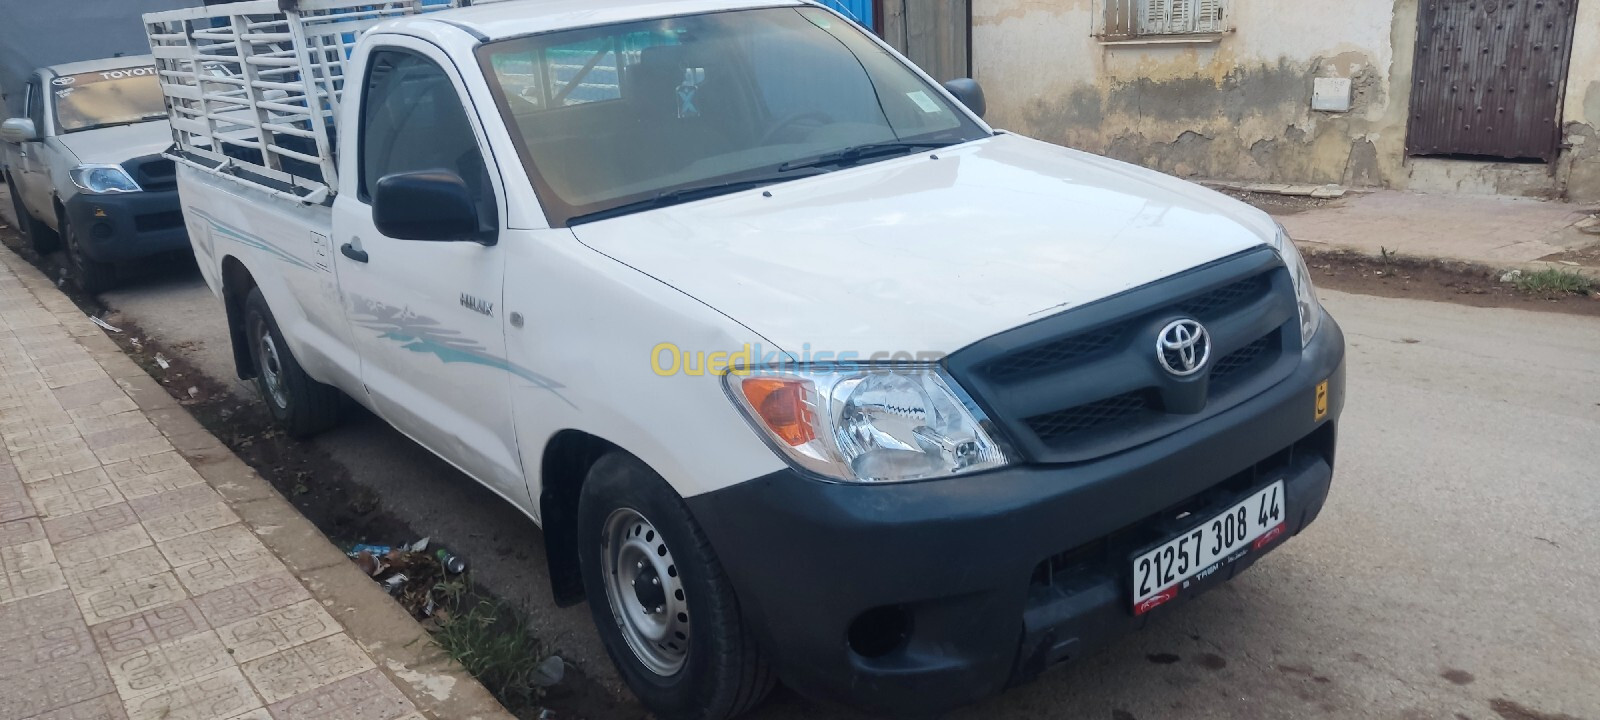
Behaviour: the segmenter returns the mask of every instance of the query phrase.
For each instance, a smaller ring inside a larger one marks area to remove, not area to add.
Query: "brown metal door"
[[[1453,155],[1552,161],[1560,146],[1560,109],[1566,80],[1578,0],[1421,0],[1407,149],[1411,155]]]
[[[877,20],[882,38],[939,82],[970,76],[971,0],[883,0],[880,4],[882,11]]]

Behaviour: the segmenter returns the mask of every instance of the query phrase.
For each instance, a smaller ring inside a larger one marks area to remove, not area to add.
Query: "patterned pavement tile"
[[[82,491],[42,498],[34,497],[34,504],[40,515],[48,519],[70,516],[122,503],[125,498],[115,486],[108,484],[86,489]]]
[[[46,445],[21,451],[13,454],[13,463],[24,482],[29,483],[53,477],[98,467],[100,462],[80,438],[70,438]]]
[[[235,524],[159,543],[158,547],[173,567],[181,567],[208,560],[266,549],[264,545],[242,524]]]
[[[81,408],[75,411],[67,413],[69,421],[73,422],[82,434],[88,436],[105,431],[150,424],[144,413],[138,410],[130,410],[101,415],[96,414],[92,415],[87,413],[87,408]],[[98,408],[102,406],[96,405],[89,407]]]
[[[91,421],[138,410],[137,406],[131,399],[125,396],[104,401],[91,405],[65,410],[83,429],[87,430],[91,426],[86,424]]]
[[[316,600],[308,600],[219,628],[217,633],[238,662],[246,662],[339,632],[341,628]]]
[[[306,600],[311,599],[311,595],[298,580],[287,572],[270,574],[245,583],[200,595],[195,598],[195,603],[212,627],[221,627]]]
[[[88,591],[76,598],[85,619],[91,626],[134,614],[179,601],[187,597],[183,587],[171,572],[162,573],[114,586]]]
[[[30,570],[13,571],[7,570],[0,572],[0,603],[8,603],[17,600],[50,593],[67,587],[60,567],[53,564],[47,567]]]
[[[370,658],[347,635],[337,634],[244,663],[242,669],[258,692],[270,705],[375,667]]]
[[[195,596],[262,577],[273,573],[287,570],[282,561],[263,546],[259,549],[233,553],[177,568],[174,572],[188,591]]]
[[[0,570],[7,572],[21,572],[46,568],[56,564],[53,552],[47,540],[34,540],[0,548]]]
[[[222,502],[222,498],[209,485],[203,483],[191,485],[153,495],[146,495],[130,500],[130,505],[141,520],[146,522],[170,514],[199,508]]]
[[[228,720],[274,720],[266,708],[258,708],[249,712],[229,718]]]
[[[230,668],[214,674],[186,682],[128,702],[129,720],[212,720],[240,715],[260,707],[261,703],[237,668]]]
[[[128,720],[120,698],[113,693],[45,713],[33,720]]]
[[[71,592],[64,590],[31,597],[0,605],[0,641],[83,621],[80,612]]]
[[[147,647],[108,663],[108,669],[119,694],[126,701],[172,687],[187,681],[210,675],[236,665],[215,633],[207,631]]]
[[[0,678],[21,675],[33,666],[73,659],[91,658],[96,656],[96,649],[87,627],[79,620],[41,629],[25,635],[9,638],[5,642],[5,652],[0,653]]]
[[[96,509],[67,517],[46,519],[43,523],[47,537],[54,543],[62,543],[89,536],[106,532],[137,523],[139,519],[126,502]]]
[[[28,718],[47,711],[58,709],[112,692],[114,688],[103,664],[98,657],[74,658],[33,666],[19,674],[0,677],[0,718]]]
[[[7,522],[36,516],[37,512],[26,492],[25,487],[17,476],[12,466],[0,464],[0,522]]]
[[[91,627],[90,632],[106,660],[113,660],[152,646],[207,630],[209,626],[192,600],[185,600]]]
[[[63,412],[30,415],[19,422],[14,420],[7,423],[7,427],[0,429],[0,439],[8,450],[14,453],[79,436],[77,429],[71,422],[70,416]]]
[[[69,586],[80,595],[88,591],[116,586],[161,573],[171,568],[166,560],[155,547],[145,547],[119,555],[94,559],[82,564],[66,567],[64,570]]]
[[[161,433],[156,429],[154,425],[147,422],[131,423],[124,426],[110,428],[84,434],[83,437],[91,449],[96,451],[127,443],[161,437]]]
[[[221,501],[212,504],[157,517],[143,522],[151,538],[159,542],[213,529],[239,522],[238,516]],[[211,493],[209,486],[195,486],[202,487]]]
[[[58,387],[54,391],[57,400],[63,409],[70,410],[74,408],[97,404],[126,395],[121,387],[96,366],[95,371],[96,377],[88,380]]]
[[[112,486],[111,481],[102,468],[96,467],[69,473],[35,481],[26,486],[31,497],[37,502],[47,498],[80,492],[101,486]]]
[[[370,670],[296,696],[269,706],[275,720],[402,720],[409,717],[421,718],[413,706],[381,671]]]
[[[157,437],[135,440],[92,450],[102,464],[112,464],[136,458],[159,454],[173,451],[173,446],[165,437],[158,434]]]
[[[153,543],[152,538],[142,526],[135,524],[126,526],[104,533],[97,534],[58,544],[53,547],[58,562],[66,567],[92,562],[98,559],[112,557],[143,548],[150,547]]]
[[[27,518],[13,521],[0,522],[0,547],[7,547],[44,539],[44,532],[42,524],[37,518]]]

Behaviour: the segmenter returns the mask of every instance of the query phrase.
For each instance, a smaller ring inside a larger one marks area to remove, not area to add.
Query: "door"
[[[881,37],[938,82],[970,76],[971,0],[880,0],[882,16],[878,20]]]
[[[396,38],[370,53],[363,74],[362,102],[354,136],[342,139],[341,188],[333,208],[334,255],[343,303],[361,362],[361,377],[373,409],[400,430],[508,498],[524,504],[527,496],[513,431],[502,316],[503,250],[496,242],[399,240],[381,235],[372,218],[371,193],[378,180],[392,173],[443,169],[460,175],[475,196],[485,231],[503,228],[498,208],[504,207],[497,170],[486,161],[482,131],[475,113],[468,112],[457,68],[431,45],[410,38]]]
[[[1508,159],[1554,161],[1561,143],[1561,105],[1567,75],[1578,0],[1427,0],[1419,4],[1419,26],[1407,145],[1410,155],[1450,155]]]
[[[43,84],[39,77],[33,76],[26,87],[25,108],[26,115],[34,124],[38,140],[24,142],[19,145],[18,160],[18,180],[24,204],[34,216],[43,220],[53,227],[52,185],[45,162],[43,136],[49,132],[47,124],[47,108],[49,101],[43,90]]]

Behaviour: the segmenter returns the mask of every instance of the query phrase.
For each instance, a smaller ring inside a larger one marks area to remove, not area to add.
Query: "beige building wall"
[[[1229,32],[1213,42],[1186,44],[1104,43],[1094,37],[1102,0],[973,0],[973,69],[988,94],[991,121],[998,126],[1188,177],[1407,187],[1411,171],[1405,157],[1405,133],[1416,30],[1417,0],[1342,0],[1329,4],[1294,0],[1232,0]],[[1600,0],[1580,0],[1577,36],[1565,109],[1569,138],[1580,144],[1556,166],[1573,198],[1600,200]],[[1352,79],[1353,105],[1347,114],[1311,111],[1313,78],[1342,77]]]

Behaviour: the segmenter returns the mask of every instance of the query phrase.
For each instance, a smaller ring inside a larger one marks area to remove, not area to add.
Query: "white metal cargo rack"
[[[346,62],[358,37],[373,26],[390,19],[472,4],[470,0],[425,3],[419,0],[248,0],[229,4],[147,14],[143,17],[162,87],[175,142],[168,155],[177,162],[208,173],[240,179],[284,197],[307,203],[324,203],[338,187],[334,155],[337,133],[334,127],[346,78]]]

